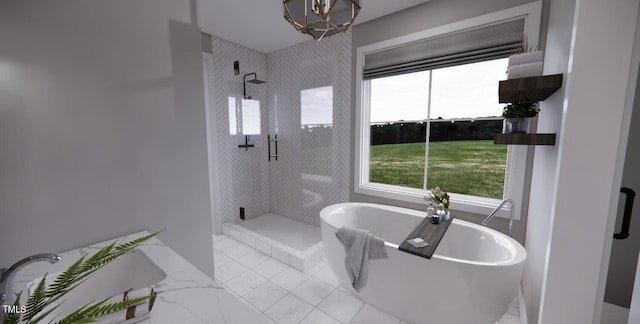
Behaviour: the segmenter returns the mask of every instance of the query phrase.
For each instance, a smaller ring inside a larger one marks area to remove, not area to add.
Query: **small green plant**
[[[502,116],[506,118],[518,118],[535,117],[539,111],[537,103],[530,99],[526,98],[519,100],[515,101],[505,106],[503,110]]]
[[[42,278],[32,294],[26,301],[24,313],[7,313],[3,324],[37,323],[53,312],[60,304],[55,305],[56,302],[87,279],[92,274],[117,258],[131,251],[147,240],[161,233],[156,232],[140,238],[118,245],[114,242],[98,251],[92,256],[84,255],[58,276],[51,285],[46,286],[46,275]],[[85,323],[95,323],[95,318],[123,310],[143,302],[153,295],[130,299],[115,303],[106,303],[112,296],[96,302],[91,302],[56,322],[58,324]],[[20,293],[13,305],[20,308]]]

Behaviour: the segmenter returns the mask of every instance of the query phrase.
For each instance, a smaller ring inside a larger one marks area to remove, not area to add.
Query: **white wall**
[[[166,229],[160,238],[207,274],[213,276],[212,251],[200,36],[195,18],[195,5],[192,1],[156,0],[49,0],[9,0],[0,2],[0,226],[1,265],[7,265],[20,258],[38,252],[59,252],[144,229],[155,230]]]
[[[550,200],[532,194],[532,204],[550,204],[551,210],[549,239],[546,243],[547,254],[542,285],[542,296],[538,321],[542,323],[590,323],[599,321],[604,289],[604,283],[610,250],[616,211],[618,192],[621,182],[622,159],[617,159],[620,147],[624,153],[629,122],[625,118],[625,110],[632,108],[627,103],[628,82],[632,80],[630,74],[638,10],[638,1],[616,1],[606,2],[577,0],[575,8],[562,114],[562,122],[557,143],[558,155],[554,186],[546,189],[554,192]],[[554,48],[550,41],[547,45],[547,56]],[[546,216],[542,214],[530,214],[530,219]],[[550,68],[545,61],[545,71]]]
[[[532,174],[530,200],[525,245],[528,254],[523,277],[523,290],[529,323],[538,323],[538,319],[542,290],[550,228],[551,202],[555,194],[552,189],[555,182],[558,153],[558,145],[554,146],[539,146],[535,148],[534,162]],[[547,99],[539,104],[541,109],[539,114],[537,131],[541,133],[560,133],[562,118],[562,109],[567,78],[569,52],[570,50],[575,4],[574,0],[565,1],[551,1],[549,9],[546,39],[544,69],[545,75],[562,73],[564,86]]]

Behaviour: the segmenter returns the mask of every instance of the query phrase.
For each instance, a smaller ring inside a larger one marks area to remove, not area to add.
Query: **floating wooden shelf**
[[[556,134],[537,134],[515,133],[510,134],[496,134],[494,137],[494,144],[501,144],[524,145],[555,145]]]
[[[499,83],[499,103],[508,103],[525,98],[529,98],[535,101],[542,101],[547,98],[562,86],[563,74],[555,74],[557,75],[540,76],[512,79],[501,81]]]

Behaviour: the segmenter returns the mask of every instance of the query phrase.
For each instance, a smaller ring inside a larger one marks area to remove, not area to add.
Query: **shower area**
[[[221,232],[304,272],[322,259],[319,211],[329,205],[349,200],[351,93],[351,34],[348,34],[321,42],[309,41],[272,53],[265,54],[219,38],[212,37],[213,92],[210,98],[211,141],[215,141],[215,152],[217,156],[217,169],[213,180],[217,191],[214,223],[218,224],[216,231]]]

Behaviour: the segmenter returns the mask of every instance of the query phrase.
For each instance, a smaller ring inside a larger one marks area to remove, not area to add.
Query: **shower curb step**
[[[321,241],[303,251],[299,251],[252,231],[237,225],[234,223],[228,222],[223,224],[223,233],[228,236],[264,254],[274,258],[302,272],[307,272],[322,261],[323,246]]]

